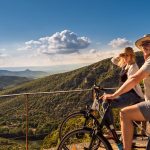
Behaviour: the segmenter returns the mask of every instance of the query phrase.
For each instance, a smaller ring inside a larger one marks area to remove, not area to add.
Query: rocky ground
[[[146,148],[147,143],[148,141],[148,137],[144,136],[145,137],[139,136],[140,137],[136,137],[133,141],[133,144],[138,147],[133,149],[136,150],[140,150],[138,149],[142,150],[145,150]],[[113,149],[114,150],[118,150],[117,146],[113,140],[109,140],[110,143]],[[72,150],[82,150],[80,148],[82,144],[80,144],[75,148]],[[147,127],[147,132],[150,133],[150,124],[148,124]],[[57,150],[56,146],[55,148],[45,149],[43,150]],[[104,150],[101,148],[99,148],[99,150]]]
[[[141,150],[145,150],[146,148],[145,149],[148,139],[147,141],[147,137],[144,137],[143,139],[140,137],[137,138],[137,139],[132,142],[136,143],[136,147],[137,146],[139,147],[133,149],[135,150],[139,150],[140,149]],[[118,150],[117,146],[114,142],[113,140],[109,140],[110,143],[113,149],[114,150]],[[80,148],[82,144],[81,144],[77,145],[78,146],[71,148],[74,150],[81,150],[81,148]],[[57,148],[51,148],[49,149],[43,149],[46,150],[57,150]],[[106,149],[100,148],[97,150],[104,150]],[[140,147],[142,148],[139,148]]]

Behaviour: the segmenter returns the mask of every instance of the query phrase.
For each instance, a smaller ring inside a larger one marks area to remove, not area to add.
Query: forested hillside
[[[65,73],[51,75],[43,78],[37,79],[10,89],[5,90],[0,92],[0,95],[7,94],[19,93],[30,92],[35,92],[64,90],[77,89],[81,88],[82,89],[91,88],[95,82],[103,87],[114,87],[118,86],[119,78],[119,68],[115,66],[111,63],[110,59],[106,59],[101,61],[85,67],[78,69]],[[92,102],[91,97],[91,92],[83,92],[79,93],[72,93],[58,94],[48,95],[48,94],[29,96],[29,122],[30,134],[33,135],[40,134],[49,133],[53,136],[56,136],[52,134],[53,132],[55,134],[60,123],[66,115],[67,116],[72,111],[78,110],[84,107]],[[0,98],[0,133],[10,134],[14,136],[24,135],[25,131],[25,98],[24,96],[17,96],[19,97],[5,98]],[[138,59],[138,63],[140,66],[143,62],[143,58],[140,53],[137,53]]]

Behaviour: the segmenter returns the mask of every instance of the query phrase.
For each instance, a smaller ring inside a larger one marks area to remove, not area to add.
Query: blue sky
[[[8,67],[21,66],[46,66],[64,64],[75,64],[92,63],[100,60],[106,57],[110,57],[114,55],[125,46],[133,46],[134,41],[149,32],[150,22],[149,16],[150,12],[149,8],[150,4],[149,0],[101,0],[0,0],[0,66],[3,67],[10,66]]]

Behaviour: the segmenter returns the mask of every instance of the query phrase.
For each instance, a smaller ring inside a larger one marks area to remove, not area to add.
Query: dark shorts
[[[143,102],[137,104],[137,105],[144,117],[147,121],[150,121],[150,101],[145,101]]]
[[[132,105],[139,103],[145,100],[141,98],[134,92],[130,91],[126,93],[125,93],[118,97],[114,100],[111,102],[111,107],[114,108],[122,108]]]

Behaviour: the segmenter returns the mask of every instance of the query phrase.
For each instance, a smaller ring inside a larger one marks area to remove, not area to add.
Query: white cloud
[[[88,47],[90,43],[90,40],[86,37],[78,37],[75,33],[68,30],[65,30],[61,32],[57,32],[51,36],[43,37],[38,39],[37,41],[33,40],[32,40],[25,42],[25,46],[21,48],[17,49],[20,50],[37,50],[39,52],[46,54],[66,54],[75,53],[79,52],[80,49],[83,49]]]
[[[0,52],[0,57],[3,58],[9,56],[7,54],[1,53]]]
[[[0,51],[4,52],[5,51],[7,50],[5,48],[1,48]]]
[[[122,51],[118,50],[102,50],[104,51],[97,49],[91,49],[89,50],[83,51],[79,53],[73,53],[69,55],[63,55],[59,54],[57,55],[46,55],[39,53],[38,55],[37,53],[33,54],[30,53],[26,54],[22,53],[17,56],[17,55],[10,56],[8,57],[4,57],[1,59],[0,60],[0,66],[10,67],[23,66],[44,66],[59,65],[76,64],[88,64],[92,63],[97,62],[106,58],[112,57],[116,55],[120,52]]]
[[[61,32],[57,32],[51,36],[42,37],[37,40],[32,40],[25,42],[23,47],[22,47],[17,50],[25,50],[23,51],[19,51],[14,53],[10,53],[8,57],[5,56],[7,56],[4,51],[0,51],[0,66],[9,66],[7,67],[13,66],[11,67],[20,66],[46,66],[68,64],[81,64],[85,63],[87,64],[96,62],[102,60],[106,58],[112,57],[116,55],[121,52],[122,48],[119,47],[124,47],[129,45],[132,43],[124,38],[118,38],[113,40],[108,44],[114,48],[105,49],[107,48],[102,49],[101,44],[97,46],[97,44],[96,43],[96,47],[92,42],[90,46],[90,40],[86,37],[80,37],[78,36],[74,33],[68,30],[65,30]],[[63,54],[70,54],[68,55],[61,55]]]
[[[116,39],[112,39],[114,40],[110,41],[108,45],[109,45],[113,48],[122,48],[128,46],[129,46],[133,43],[125,38],[118,38]]]
[[[73,53],[69,55],[62,55],[60,54],[56,55],[52,55],[36,54],[38,53],[25,55],[24,54],[17,56],[13,55],[15,56],[4,57],[0,59],[0,66],[11,67],[9,66],[13,67],[20,66],[20,67],[25,66],[46,66],[59,65],[76,64],[91,64],[110,57],[117,56],[123,50],[116,50],[108,49],[110,50],[104,49],[105,50],[94,49],[90,49],[92,50],[82,52],[80,53]]]
[[[97,52],[97,50],[96,49],[92,49],[88,52],[92,53],[92,54]]]
[[[31,40],[24,43],[27,45],[37,45],[42,44],[40,42]]]
[[[121,50],[102,50],[104,51],[96,49],[93,49],[89,50],[89,51],[85,53],[84,52],[82,53],[78,53],[80,54],[75,53],[70,55],[62,55],[64,56],[58,55],[55,57],[54,56],[50,57],[49,61],[51,62],[51,65],[69,64],[85,64],[83,63],[87,64],[94,63],[104,59],[112,57],[117,55],[119,55],[117,54],[121,52]]]

